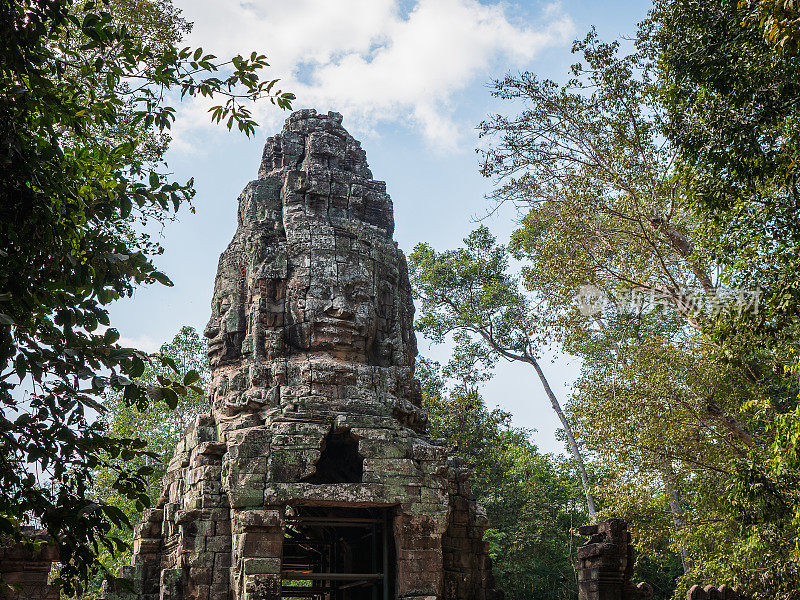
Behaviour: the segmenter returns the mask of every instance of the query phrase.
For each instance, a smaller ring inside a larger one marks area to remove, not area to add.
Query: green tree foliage
[[[800,48],[800,9],[795,0],[740,0],[738,7],[745,10],[748,14],[743,19],[742,25],[749,26],[758,25],[762,30],[765,39],[779,50],[783,50],[797,52]]]
[[[777,50],[763,39],[760,28],[747,20],[747,14],[734,3],[720,1],[701,3],[682,1],[657,2],[644,45],[658,66],[660,91],[667,117],[665,133],[680,151],[678,170],[690,204],[700,211],[702,242],[724,268],[722,275],[726,284],[763,289],[760,317],[747,319],[770,335],[797,322],[800,295],[794,274],[800,265],[797,229],[800,130],[797,123],[797,105],[800,100],[800,53]],[[777,6],[779,2],[750,2],[760,7]],[[798,9],[794,7],[794,17],[800,19]]]
[[[669,331],[661,315],[628,315],[619,328],[613,315],[604,314],[609,323],[603,331],[588,332],[569,350],[583,357],[583,367],[569,405],[569,415],[580,438],[600,459],[607,478],[596,490],[607,515],[627,518],[633,526],[637,548],[649,560],[665,565],[673,564],[680,553],[687,573],[675,597],[682,596],[689,584],[732,581],[732,571],[719,569],[721,565],[754,568],[755,561],[742,562],[733,553],[757,541],[763,529],[751,519],[742,522],[742,513],[734,508],[731,487],[737,484],[739,467],[747,449],[716,420],[707,416],[705,398],[710,394],[725,398],[726,403],[746,400],[740,375],[707,351],[707,344],[696,335],[680,335],[681,329]],[[758,561],[761,570],[782,568],[786,555],[771,562]],[[747,420],[747,425],[755,428],[758,422]]]
[[[747,279],[730,277],[709,231],[721,224],[744,254],[754,251],[750,274],[773,269],[767,249],[787,246],[765,239],[761,254],[722,222],[696,212],[703,189],[684,167],[691,163],[674,130],[695,135],[698,164],[717,160],[721,167],[704,176],[707,184],[745,190],[745,182],[724,181],[728,170],[737,178],[741,169],[758,167],[773,192],[783,159],[777,149],[793,152],[790,138],[765,129],[763,141],[777,144],[751,163],[743,140],[758,141],[760,133],[749,130],[759,121],[747,115],[739,139],[720,121],[721,131],[714,133],[715,119],[739,119],[735,110],[721,111],[714,92],[693,88],[685,72],[676,78],[675,105],[668,105],[664,79],[683,66],[682,57],[697,59],[697,71],[712,80],[728,62],[734,72],[748,62],[733,60],[703,14],[709,3],[663,1],[662,7],[684,6],[686,23],[644,24],[636,53],[621,56],[618,44],[601,43],[593,33],[573,48],[583,56],[564,85],[525,73],[496,82],[494,95],[523,108],[515,117],[497,115],[480,126],[492,145],[484,155],[483,172],[498,181],[494,201],[515,203],[523,213],[522,226],[513,235],[512,250],[524,266],[523,282],[540,304],[541,325],[551,331],[563,349],[584,359],[581,377],[570,400],[569,415],[579,440],[599,458],[609,479],[596,489],[607,513],[630,518],[637,543],[648,559],[672,565],[680,552],[686,572],[676,592],[676,599],[694,581],[740,584],[761,598],[794,598],[799,585],[791,553],[799,530],[791,524],[792,473],[769,473],[777,421],[772,388],[785,400],[796,395],[796,381],[785,377],[754,336],[741,349],[716,333],[726,323],[747,323],[752,304],[739,314],[736,297],[725,292],[725,285],[746,283]],[[673,64],[664,62],[657,38],[688,30]],[[740,151],[742,164],[726,164],[727,150]],[[770,50],[760,31],[743,36]],[[683,103],[694,94],[699,103],[688,117]],[[578,295],[596,295],[599,302],[575,302]],[[774,89],[787,92],[795,83],[786,81]],[[763,92],[768,76],[752,81]],[[795,276],[774,268],[787,282]],[[739,89],[721,86],[736,97]],[[752,227],[767,229],[763,219]],[[702,138],[711,130],[717,140]],[[764,101],[776,96],[764,91]]]
[[[485,507],[491,525],[484,538],[489,541],[494,573],[500,586],[510,599],[573,600],[578,595],[574,569],[576,542],[572,529],[583,523],[586,517],[577,476],[567,462],[552,456],[540,454],[530,440],[529,431],[511,426],[509,414],[499,409],[488,410],[478,392],[478,383],[486,378],[485,367],[465,359],[465,354],[456,352],[454,359],[442,371],[437,363],[421,359],[417,373],[422,382],[424,406],[429,416],[429,430],[432,435],[445,439],[452,453],[460,458],[472,470],[471,485],[477,500]]]
[[[157,16],[167,3],[78,4],[70,0],[6,0],[0,4],[0,391],[0,490],[0,533],[19,539],[21,524],[32,522],[44,527],[60,545],[62,565],[58,583],[68,592],[88,577],[101,546],[111,551],[123,545],[110,531],[127,524],[125,514],[116,507],[90,500],[91,472],[104,466],[118,473],[115,485],[118,492],[145,501],[147,469],[128,470],[126,462],[145,451],[133,441],[110,437],[92,411],[106,412],[99,399],[106,389],[124,390],[123,401],[142,408],[153,401],[175,406],[197,381],[198,373],[190,371],[184,378],[160,377],[156,386],[137,383],[149,359],[144,354],[117,344],[120,335],[110,326],[106,306],[115,299],[130,296],[137,285],[170,281],[151,262],[160,249],[142,232],[142,224],[164,221],[192,198],[193,186],[169,181],[158,158],[175,112],[168,99],[178,95],[222,97],[225,102],[211,109],[211,118],[251,135],[256,126],[245,103],[263,97],[285,109],[293,98],[259,77],[267,59],[257,53],[223,62],[201,49],[177,48],[176,37],[139,35],[126,24],[125,12],[138,23],[137,5]]]
[[[692,216],[683,204],[672,176],[675,150],[660,139],[662,111],[652,88],[652,70],[639,54],[620,56],[618,43],[601,43],[593,32],[573,47],[585,62],[573,65],[571,78],[562,85],[527,72],[495,82],[493,95],[524,108],[514,117],[498,115],[481,123],[480,132],[492,144],[483,155],[482,173],[498,182],[493,201],[515,203],[524,213],[523,226],[514,235],[515,249],[526,258],[524,274],[526,283],[540,292],[551,317],[566,313],[558,308],[571,305],[579,285],[590,284],[605,292],[626,288],[663,297],[694,326],[698,326],[694,306],[685,299],[685,290],[699,286],[708,293],[714,292],[714,282],[691,240]]]
[[[492,363],[501,358],[526,364],[534,369],[553,408],[560,420],[583,485],[589,514],[593,519],[596,511],[593,498],[589,490],[590,482],[583,456],[567,419],[539,363],[540,347],[546,340],[539,316],[521,291],[517,279],[508,272],[509,251],[503,246],[498,246],[487,228],[482,226],[464,239],[464,248],[438,253],[427,244],[418,244],[409,257],[409,272],[415,295],[421,302],[421,314],[416,323],[416,328],[437,343],[441,343],[451,334],[457,334],[456,343],[462,359]]]
[[[715,359],[744,371],[754,393],[740,401],[757,414],[765,429],[738,469],[739,475],[731,485],[732,510],[739,515],[744,543],[736,549],[733,564],[718,564],[717,572],[729,570],[765,598],[800,598],[800,502],[800,406],[798,402],[797,358],[800,297],[797,279],[800,251],[800,192],[798,188],[800,135],[796,110],[800,97],[800,50],[798,32],[800,13],[795,2],[747,0],[737,3],[716,1],[699,4],[678,0],[656,3],[650,22],[645,25],[643,45],[659,69],[659,86],[668,119],[664,134],[680,151],[676,174],[699,221],[698,235],[707,252],[720,267],[720,280],[733,287],[761,289],[759,311],[733,315],[717,315],[707,328],[716,345]]]
[[[104,403],[108,411],[102,416],[109,436],[118,439],[138,439],[144,441],[149,454],[136,456],[128,464],[128,469],[150,468],[149,474],[145,477],[147,494],[152,505],[162,493],[162,480],[168,464],[185,429],[195,416],[209,410],[208,400],[203,392],[193,390],[180,399],[176,407],[172,410],[163,403],[153,403],[143,411],[128,404],[120,393],[107,393]],[[163,344],[160,349],[160,354],[174,361],[180,372],[196,371],[200,377],[196,385],[203,390],[207,388],[209,374],[205,343],[193,327],[183,326],[170,342]],[[116,472],[110,469],[101,467],[93,473],[93,486],[91,494],[97,501],[120,508],[132,524],[139,523],[144,505],[119,493],[115,488]],[[169,376],[169,368],[155,364],[148,364],[137,382],[146,385],[157,385],[159,376]],[[130,550],[112,555],[106,551],[101,554],[102,563],[111,572],[116,572],[119,567],[130,562]],[[86,598],[94,598],[98,596],[104,573],[99,571],[92,585],[86,591]],[[132,531],[129,527],[115,530],[115,535],[127,543],[132,542]]]

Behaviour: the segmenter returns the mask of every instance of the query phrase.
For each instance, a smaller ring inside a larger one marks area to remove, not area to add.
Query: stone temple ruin
[[[577,549],[578,564],[576,569],[578,582],[578,600],[651,600],[653,596],[653,587],[646,583],[640,583],[635,586],[631,581],[634,569],[634,551],[626,521],[622,519],[611,519],[598,523],[577,528],[580,534],[589,536],[588,542]]]
[[[413,306],[404,256],[393,240],[393,210],[384,183],[373,180],[360,145],[341,127],[342,115],[304,110],[291,115],[281,133],[267,140],[258,179],[247,184],[239,199],[237,231],[220,258],[208,327],[211,413],[198,416],[185,432],[168,467],[162,496],[135,529],[133,563],[121,570],[133,590],[103,586],[106,600],[275,600],[282,598],[325,600],[499,600],[483,535],[487,518],[470,493],[467,470],[448,455],[442,444],[426,435],[418,382],[413,378],[416,343],[412,326]],[[632,585],[634,556],[625,521],[612,519],[578,529],[590,539],[577,550],[578,600],[648,600],[654,595],[649,584]],[[58,590],[47,583],[52,562],[59,559],[54,540],[39,547],[0,540],[0,600],[39,600],[58,597]],[[750,600],[739,587],[693,586],[686,600]],[[45,532],[29,531],[28,541],[48,542]]]
[[[106,598],[119,596],[141,600],[271,600],[281,598],[347,600],[399,598],[481,600],[497,598],[485,541],[486,516],[471,495],[466,470],[448,456],[442,443],[427,436],[419,384],[413,377],[416,352],[411,294],[405,258],[393,240],[393,208],[384,183],[373,179],[360,144],[344,130],[340,114],[303,110],[290,115],[281,133],[267,140],[258,176],[239,196],[237,233],[220,258],[208,327],[211,413],[199,416],[186,430],[165,475],[163,495],[135,529],[133,564],[122,570],[135,592],[106,591]]]

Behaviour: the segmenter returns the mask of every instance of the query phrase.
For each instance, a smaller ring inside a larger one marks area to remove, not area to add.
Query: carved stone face
[[[246,331],[244,303],[242,297],[242,283],[240,279],[241,274],[234,256],[229,255],[226,250],[221,259],[212,302],[212,313],[203,335],[208,339],[208,354],[210,366],[213,370],[223,364],[234,362],[240,360],[242,344]]]
[[[208,339],[208,357],[212,370],[224,365],[240,365],[254,352],[266,361],[295,353],[322,352],[347,361],[380,365],[390,363],[392,354],[403,344],[397,340],[398,299],[403,293],[398,288],[398,255],[391,243],[376,244],[368,224],[352,219],[346,229],[310,242],[298,240],[297,231],[310,224],[299,221],[287,223],[287,237],[273,238],[268,248],[259,243],[235,244],[223,253],[215,285],[210,318],[203,335]],[[282,278],[278,277],[275,269],[276,257],[288,254],[288,265]],[[251,255],[262,258],[263,263],[256,263],[250,271],[241,267]],[[263,274],[271,269],[269,276]]]
[[[413,309],[404,258],[392,239],[393,226],[392,205],[384,184],[373,180],[362,149],[333,116],[318,122],[311,113],[288,123],[282,134],[267,141],[258,180],[248,183],[239,198],[238,227],[233,240],[220,259],[212,304],[212,315],[205,332],[211,369],[230,379],[244,373],[244,389],[262,386],[276,359],[315,353],[346,362],[379,366],[410,366],[417,351],[412,326]]]
[[[346,257],[327,251],[312,252],[308,255],[310,266],[307,277],[304,273],[294,275],[289,283],[288,314],[290,342],[299,349],[311,352],[326,352],[357,362],[367,362],[372,354],[375,341],[378,309],[374,289],[375,274],[372,261],[354,261],[352,256]]]

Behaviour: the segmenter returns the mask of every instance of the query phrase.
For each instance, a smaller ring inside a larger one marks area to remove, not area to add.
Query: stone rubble
[[[626,521],[622,519],[611,519],[596,524],[579,527],[578,531],[581,535],[590,536],[589,542],[577,549],[578,600],[650,600],[653,596],[653,588],[647,582],[634,585],[631,581],[635,564],[634,551]]]

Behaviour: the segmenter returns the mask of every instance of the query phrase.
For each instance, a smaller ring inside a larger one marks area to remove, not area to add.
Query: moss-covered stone
[[[211,410],[190,424],[168,468],[160,513],[150,512],[137,532],[136,572],[128,573],[138,584],[137,600],[150,600],[150,596],[244,600],[279,600],[286,507],[381,507],[391,515],[397,562],[395,588],[397,598],[426,597],[453,600],[492,600],[495,596],[481,537],[486,522],[470,495],[465,472],[449,462],[443,443],[427,436],[419,384],[413,378],[417,351],[413,325],[413,306],[405,258],[393,238],[393,208],[384,183],[373,179],[360,144],[341,126],[342,115],[304,110],[291,115],[281,133],[267,140],[257,181],[249,183],[238,198],[237,231],[219,260],[208,326]],[[454,555],[462,544],[464,557]]]

